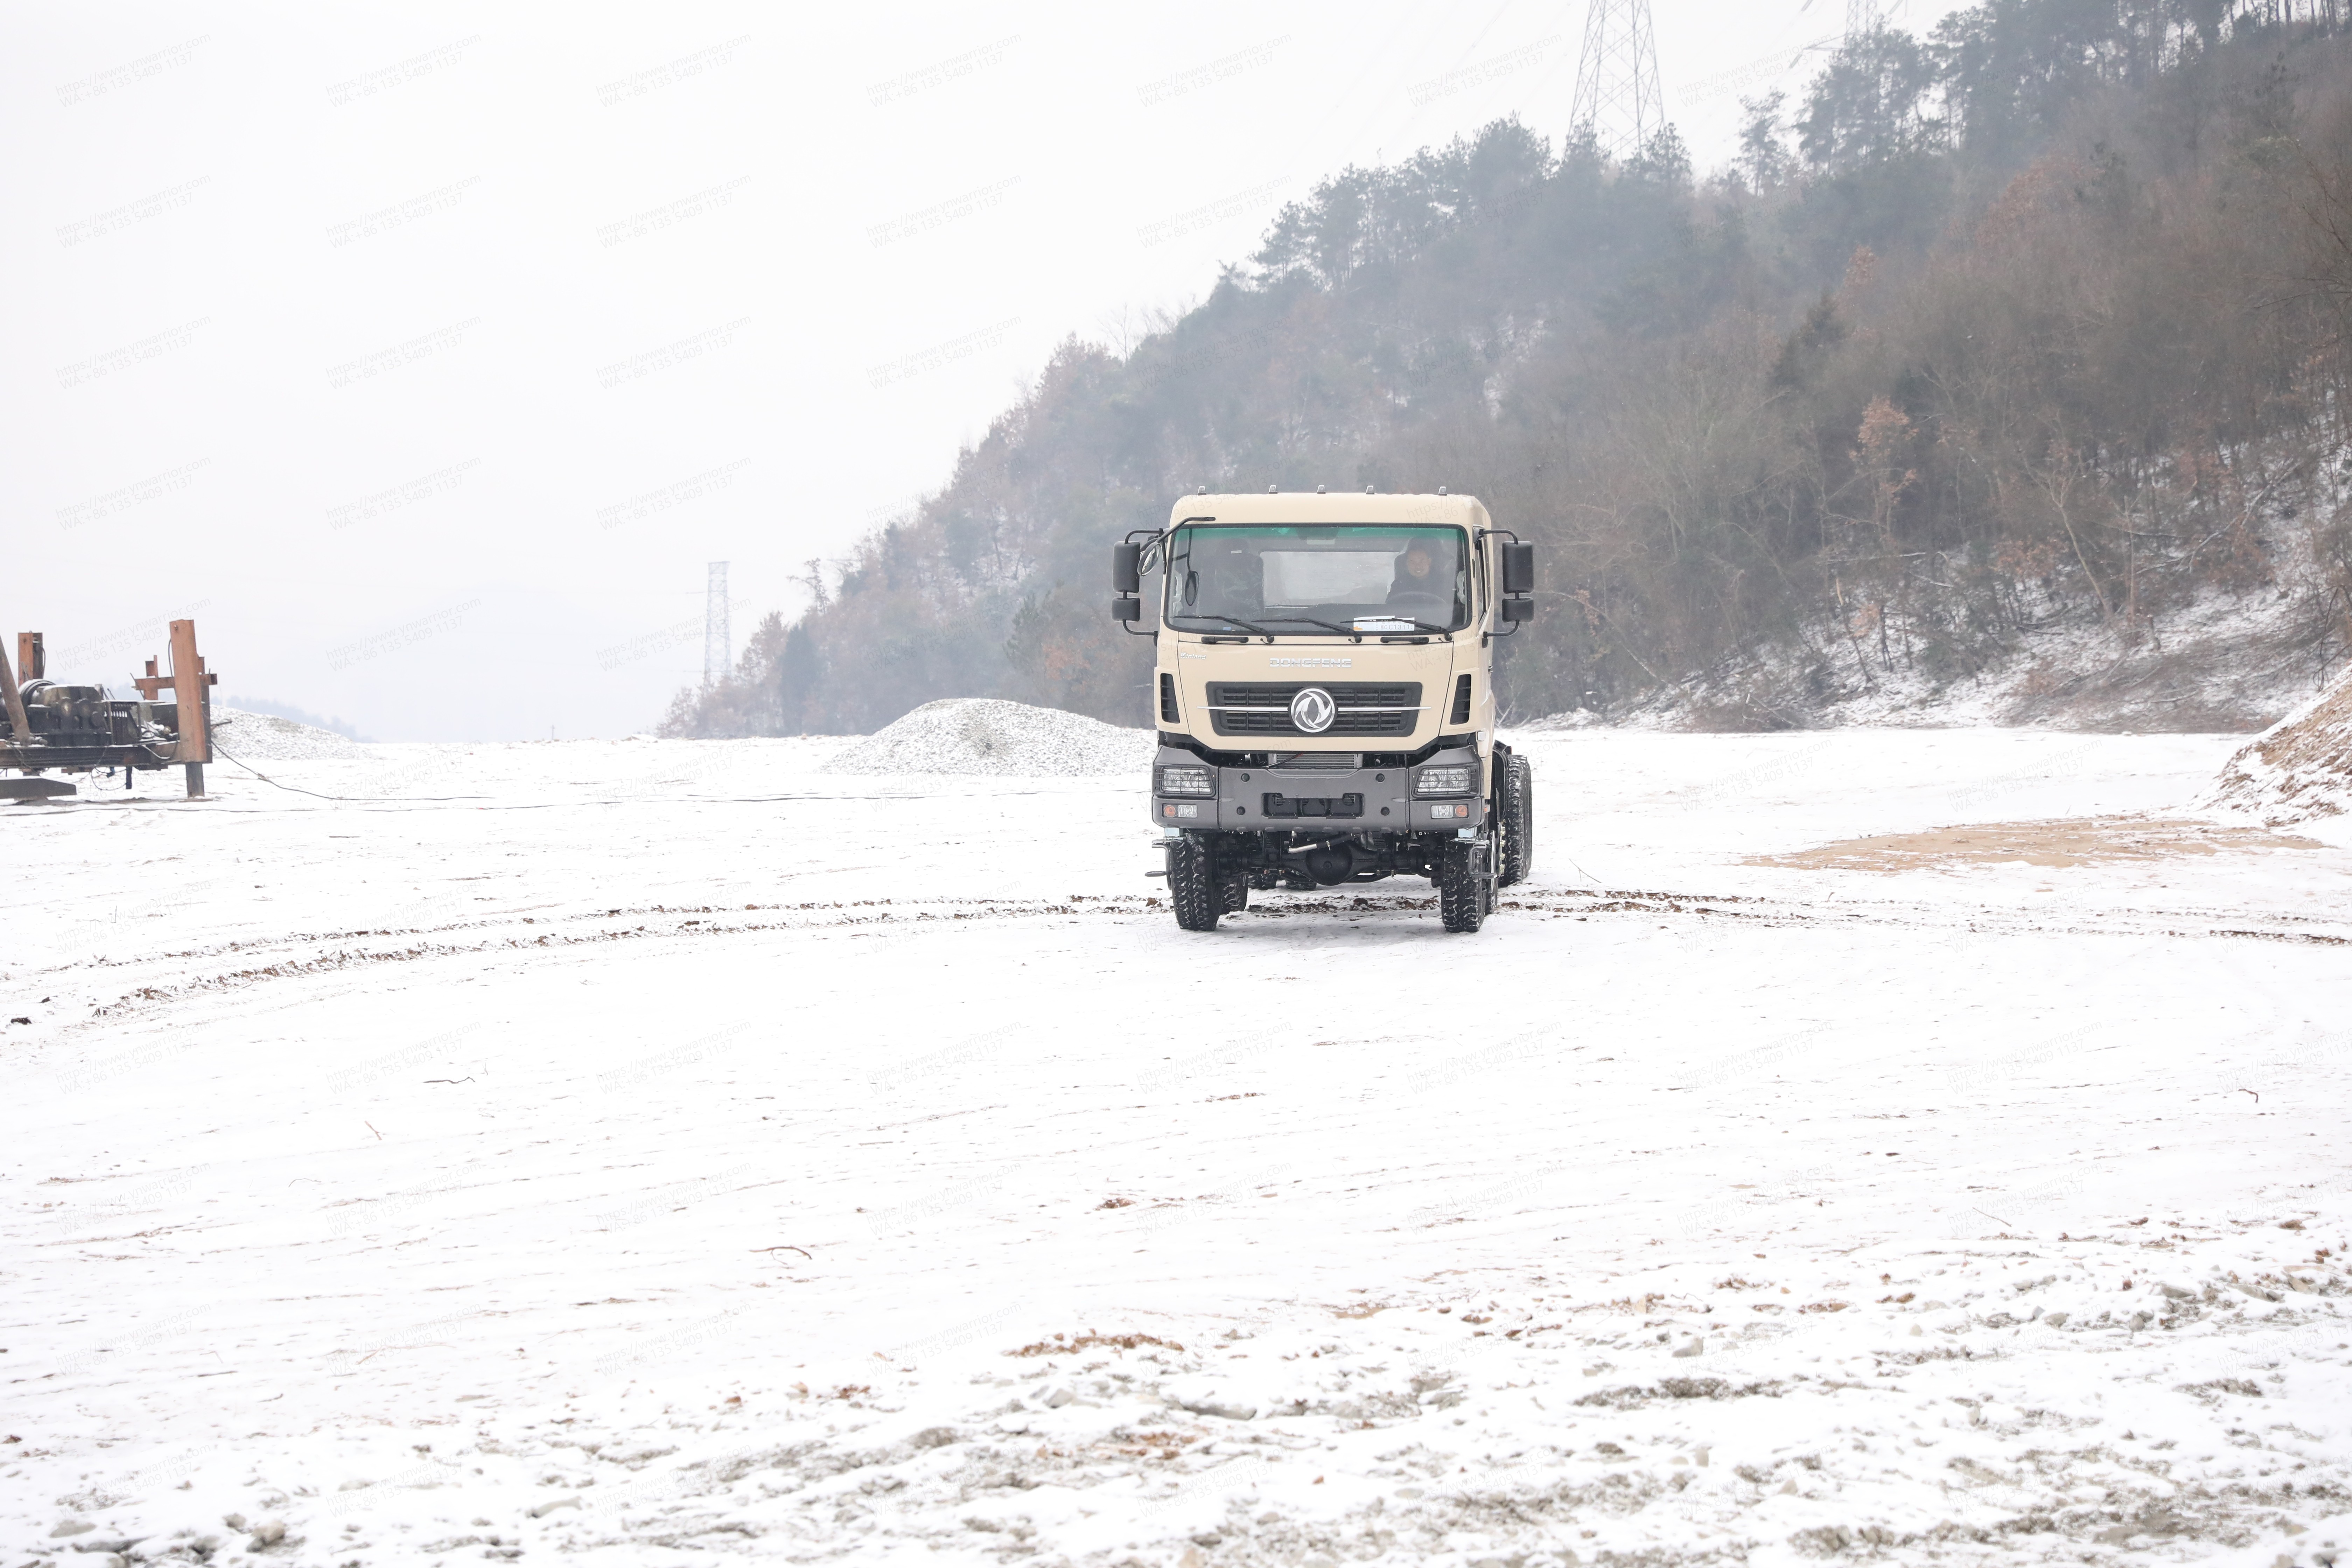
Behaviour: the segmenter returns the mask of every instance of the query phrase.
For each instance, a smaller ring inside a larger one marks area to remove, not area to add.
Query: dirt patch
[[[2320,841],[2257,828],[2225,826],[2200,821],[2110,817],[1970,826],[1845,840],[1788,855],[1750,857],[1745,864],[1802,868],[1870,870],[1891,874],[1928,868],[2019,863],[2050,868],[2069,868],[2112,861],[2153,860],[2182,856],[2209,856],[2225,851],[2322,848]]]
[[[1585,1394],[1573,1402],[1580,1406],[1597,1406],[1623,1410],[1642,1407],[1654,1400],[1729,1400],[1759,1396],[1780,1398],[1785,1388],[1779,1381],[1757,1382],[1737,1386],[1719,1377],[1679,1377],[1663,1379],[1654,1386],[1627,1385]]]
[[[1123,1351],[1149,1345],[1181,1352],[1184,1350],[1182,1344],[1139,1333],[1105,1335],[1087,1331],[1066,1342],[1062,1334],[1056,1334],[1052,1341],[1044,1341],[1003,1352],[1009,1356],[1026,1357],[1063,1355],[1091,1348],[1106,1346]]]

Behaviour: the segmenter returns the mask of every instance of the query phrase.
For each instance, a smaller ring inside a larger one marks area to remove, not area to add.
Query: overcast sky
[[[44,630],[58,677],[120,683],[162,645],[167,618],[193,614],[221,689],[342,717],[378,740],[619,736],[651,727],[672,690],[699,679],[706,563],[730,561],[737,647],[762,612],[798,605],[797,575],[933,489],[1066,334],[1112,341],[1144,310],[1196,301],[1287,200],[1346,163],[1390,161],[1511,112],[1554,140],[1565,130],[1586,3],[918,6],[53,4],[0,6],[0,632]],[[1799,85],[1821,57],[1796,55],[1843,24],[1842,0],[1654,1],[1661,72],[1672,114],[1703,169],[1729,157],[1739,94]]]

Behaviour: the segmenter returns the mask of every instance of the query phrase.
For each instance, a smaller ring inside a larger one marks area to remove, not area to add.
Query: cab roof
[[[1171,510],[1169,527],[1186,522],[1298,524],[1363,523],[1419,523],[1459,526],[1475,529],[1492,526],[1485,507],[1473,496],[1419,493],[1280,492],[1266,494],[1241,493],[1188,495],[1179,499]]]

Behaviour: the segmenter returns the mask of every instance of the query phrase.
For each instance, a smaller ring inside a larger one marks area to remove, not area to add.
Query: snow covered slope
[[[2273,824],[2298,823],[2352,812],[2352,675],[2347,676],[2233,755],[2223,769],[2214,803],[2252,814]]]
[[[1891,658],[1848,639],[1843,625],[1816,626],[1807,641],[1761,646],[1709,671],[1660,686],[1637,700],[1609,710],[1607,721],[1637,728],[1751,731],[1843,726],[2021,726],[2109,732],[2252,731],[2305,705],[2325,679],[2314,650],[2328,645],[2334,613],[2306,559],[2284,572],[2290,583],[2255,594],[2206,593],[2119,631],[2081,606],[2054,614],[1972,676],[1906,657],[1894,643]],[[1533,721],[1530,729],[1571,729],[1600,721],[1601,715],[1581,710]]]
[[[2235,738],[1849,731],[1760,738],[1589,732],[1528,738],[1538,777],[1538,870],[1477,937],[1448,937],[1416,884],[1271,899],[1205,936],[1180,932],[1161,905],[1135,781],[824,775],[838,741],[404,746],[264,770],[327,801],[215,769],[215,799],[184,802],[175,781],[0,812],[0,1539],[10,1564],[134,1560],[364,1564],[502,1560],[1152,1563],[2297,1563],[2352,1545],[2352,1319],[2346,1315],[2352,832],[2225,830],[2184,813]]]

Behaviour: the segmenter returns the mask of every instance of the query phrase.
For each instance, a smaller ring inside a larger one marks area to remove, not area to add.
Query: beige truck
[[[1475,932],[1495,905],[1496,889],[1525,878],[1531,864],[1531,769],[1496,738],[1495,645],[1533,617],[1533,546],[1496,527],[1475,498],[1444,494],[1317,493],[1187,495],[1172,510],[1165,530],[1135,531],[1113,550],[1113,616],[1131,634],[1155,637],[1154,714],[1159,733],[1149,810],[1162,839],[1171,900],[1183,930],[1212,931],[1223,915],[1245,910],[1251,889],[1311,889],[1405,875],[1425,877],[1436,887],[1445,931]]]

